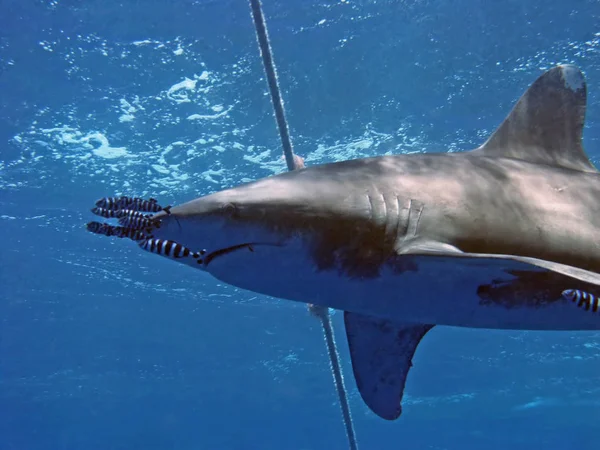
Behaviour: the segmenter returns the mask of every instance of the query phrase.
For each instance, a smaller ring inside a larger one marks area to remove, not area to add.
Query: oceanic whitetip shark
[[[544,73],[530,87],[497,130],[479,148],[465,152],[384,156],[326,164],[277,175],[205,196],[151,216],[141,247],[209,273],[225,283],[266,295],[343,310],[353,370],[361,396],[373,412],[387,420],[399,417],[406,378],[418,343],[434,325],[521,330],[600,330],[598,299],[600,287],[600,176],[586,155],[582,146],[587,84],[576,66],[560,65]]]

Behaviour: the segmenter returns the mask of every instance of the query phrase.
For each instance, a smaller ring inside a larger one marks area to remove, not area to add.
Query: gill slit
[[[375,219],[374,214],[374,205],[373,200],[370,194],[368,193],[366,194],[367,198],[369,207],[368,216],[369,214],[369,220],[371,220]]]
[[[386,224],[386,228],[387,230],[388,218],[388,210],[385,197],[383,193],[380,193],[382,203],[383,207],[383,218]]]

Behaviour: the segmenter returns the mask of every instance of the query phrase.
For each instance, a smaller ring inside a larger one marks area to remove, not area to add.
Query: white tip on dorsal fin
[[[586,106],[586,83],[583,74],[577,67],[570,65],[560,65],[546,72],[537,79],[520,99],[511,112],[501,125],[483,145],[474,152],[496,157],[508,157],[541,164],[546,164],[595,173],[596,169],[589,160],[582,146],[582,137]]]

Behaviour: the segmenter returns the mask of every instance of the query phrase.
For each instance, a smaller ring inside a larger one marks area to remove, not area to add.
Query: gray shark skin
[[[581,143],[586,105],[586,83],[582,74],[575,66],[559,65],[540,76],[521,98],[504,122],[482,146],[469,152],[385,156],[326,164],[263,179],[199,198],[156,215],[161,225],[154,236],[174,241],[203,254],[202,259],[184,258],[180,262],[207,272],[226,283],[266,295],[343,310],[354,374],[363,399],[376,414],[390,420],[398,417],[406,378],[417,343],[434,325],[523,330],[600,330],[600,313],[574,304],[560,294],[567,289],[577,289],[600,296],[600,175],[586,156]]]

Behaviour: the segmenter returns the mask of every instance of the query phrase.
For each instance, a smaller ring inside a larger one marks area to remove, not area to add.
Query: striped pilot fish
[[[152,219],[150,215],[145,214],[139,211],[125,209],[117,211],[116,217],[118,217],[118,223],[124,226],[141,229],[142,228],[156,228],[160,227],[160,222]]]
[[[107,209],[99,207],[96,207],[91,210],[92,213],[105,218],[118,218],[119,224],[125,227],[139,229],[151,229],[160,227],[160,222],[156,220],[151,220],[152,214],[145,214],[139,211],[126,209]]]
[[[96,215],[106,218],[114,218],[119,217],[118,215],[120,211],[118,210],[107,209],[100,207],[96,207],[91,209],[91,212]]]
[[[590,310],[594,312],[597,312],[600,305],[600,302],[599,298],[585,291],[578,289],[569,289],[562,292],[562,297],[574,303],[577,303],[577,306],[586,310]]]
[[[152,198],[147,200],[136,197],[120,196],[122,197],[105,197],[96,201],[95,205],[98,207],[110,210],[118,210],[125,209],[146,212],[158,212],[163,210],[168,211],[170,207],[163,208],[162,206],[158,204],[156,199]]]
[[[174,241],[154,238],[148,238],[138,244],[141,248],[152,253],[167,257],[167,258],[178,259],[190,257],[196,259],[199,264],[203,263],[201,257],[205,252],[204,250],[197,252],[193,252],[188,248]]]
[[[92,221],[86,225],[87,230],[95,234],[99,234],[107,236],[114,236],[120,238],[128,238],[135,241],[140,241],[152,238],[152,236],[145,231],[129,227],[115,226],[109,224]]]
[[[94,221],[92,221],[86,224],[86,229],[90,232],[107,236],[113,236],[115,227],[111,225]]]

